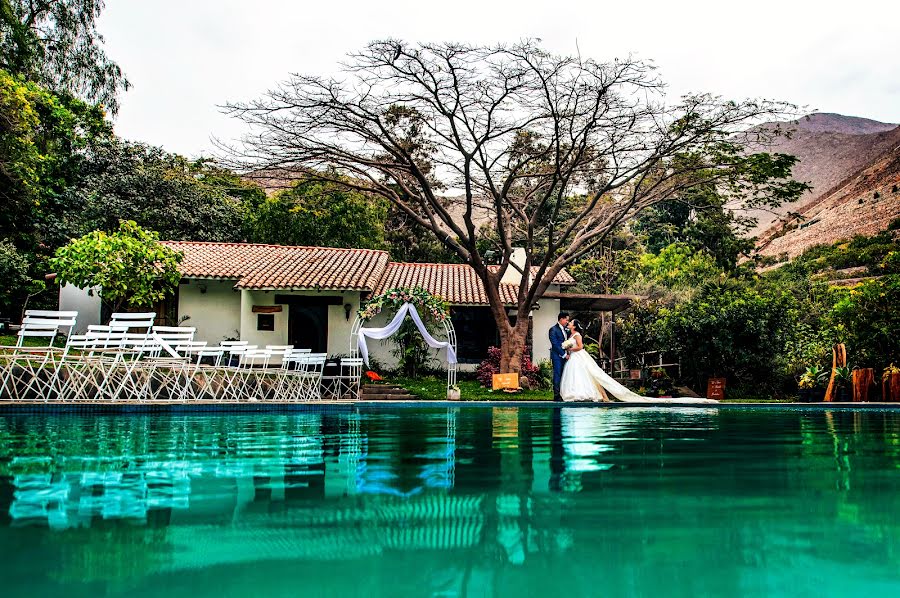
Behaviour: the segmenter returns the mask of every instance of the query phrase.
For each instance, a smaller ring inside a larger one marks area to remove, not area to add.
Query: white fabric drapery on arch
[[[367,366],[369,362],[366,338],[379,340],[387,338],[394,334],[399,329],[407,314],[411,317],[426,343],[431,347],[437,349],[447,349],[447,362],[453,365],[457,363],[455,348],[449,341],[440,341],[431,336],[421,319],[415,306],[410,303],[405,303],[397,312],[392,321],[384,327],[378,328],[361,327],[358,331],[357,343],[358,351]]]

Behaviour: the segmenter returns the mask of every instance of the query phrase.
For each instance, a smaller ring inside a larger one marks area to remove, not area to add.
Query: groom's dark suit
[[[560,386],[563,369],[566,361],[566,350],[562,348],[562,343],[567,339],[567,333],[558,323],[549,330],[549,338],[551,345],[551,360],[553,368],[553,392],[555,401],[560,401]]]

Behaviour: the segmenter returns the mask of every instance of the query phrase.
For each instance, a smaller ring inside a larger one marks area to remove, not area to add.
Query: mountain
[[[807,145],[801,148],[809,161],[802,172],[815,174],[819,180],[828,181],[841,177],[837,183],[814,190],[790,208],[799,216],[786,219],[786,222],[773,224],[760,234],[757,249],[761,255],[792,258],[810,247],[824,243],[833,243],[857,234],[871,235],[885,230],[892,221],[900,216],[900,126],[890,130],[859,134],[837,133],[818,131],[806,135]],[[864,123],[842,123],[849,126],[861,126],[872,129],[874,120]],[[822,144],[819,152],[811,142],[815,138]],[[846,147],[833,146],[835,139],[842,140]],[[798,165],[794,175],[804,181]]]
[[[758,224],[750,234],[760,236],[767,234],[772,226],[779,226],[779,221],[828,193],[854,173],[870,164],[896,143],[892,132],[898,125],[879,122],[867,119],[827,113],[815,113],[787,123],[770,123],[761,127],[771,129],[777,125],[790,135],[776,137],[773,143],[757,149],[777,153],[791,154],[800,159],[792,171],[795,179],[810,184],[813,188],[801,196],[797,201],[783,205],[773,211],[765,210],[753,210],[748,213],[758,219]]]

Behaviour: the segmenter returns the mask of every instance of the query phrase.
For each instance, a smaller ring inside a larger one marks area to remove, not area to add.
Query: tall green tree
[[[0,235],[9,239],[21,249],[40,251],[40,247],[55,247],[67,237],[63,220],[66,212],[76,207],[69,191],[82,172],[89,148],[99,140],[111,138],[112,131],[101,110],[69,96],[54,94],[33,83],[25,81],[4,71],[0,71],[0,193],[4,206],[0,213]]]
[[[183,254],[160,243],[158,233],[143,229],[132,221],[121,221],[119,228],[116,232],[95,231],[74,240],[57,250],[56,255],[51,262],[61,284],[70,283],[80,288],[97,289],[101,298],[114,313],[125,306],[150,308],[174,292],[180,281],[178,266],[183,258]]]
[[[237,242],[244,239],[244,224],[248,212],[264,200],[265,194],[256,184],[247,182],[205,160],[192,161],[150,145],[113,139],[97,146],[83,166],[77,186],[72,190],[83,209],[70,214],[70,229],[77,234],[83,234],[96,229],[110,231],[116,228],[120,219],[131,220],[144,227],[150,227],[166,240],[184,240]]]
[[[734,270],[740,258],[751,256],[756,241],[747,234],[756,223],[756,219],[748,216],[739,209],[743,202],[733,192],[742,190],[740,186],[735,189],[724,188],[712,181],[685,190],[672,199],[653,206],[641,213],[632,224],[631,230],[641,237],[648,251],[656,254],[673,243],[681,243],[698,250],[702,250],[713,256],[718,266],[727,271]],[[791,170],[798,158],[785,154],[753,154],[741,166],[750,180],[763,181],[772,179],[785,181],[783,185],[771,188],[771,197],[757,205],[774,206],[797,197],[810,187],[806,184],[791,179]]]
[[[119,66],[107,56],[103,48],[103,38],[97,30],[96,22],[104,7],[104,0],[0,0],[0,68],[57,92],[79,97],[91,103],[102,103],[114,115],[118,109],[117,92],[129,88],[129,83]]]
[[[256,242],[277,244],[379,249],[386,249],[385,233],[388,210],[387,201],[334,184],[311,181],[301,181],[289,189],[281,191],[261,204],[251,216],[248,224],[249,240]]]

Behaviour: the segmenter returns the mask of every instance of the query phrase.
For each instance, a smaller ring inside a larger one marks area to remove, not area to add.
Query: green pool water
[[[0,596],[140,597],[479,596],[900,596],[900,412],[778,409],[500,408],[476,406],[453,408],[324,408],[319,411],[262,414],[0,415]]]

